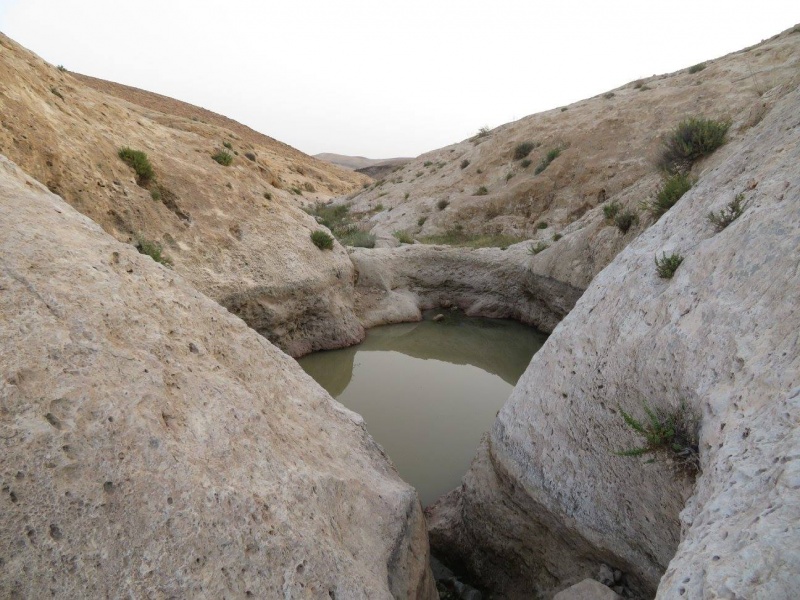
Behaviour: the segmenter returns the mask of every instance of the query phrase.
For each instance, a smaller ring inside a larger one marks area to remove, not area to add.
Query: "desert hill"
[[[500,247],[523,239],[548,247],[535,258],[545,273],[582,288],[623,248],[655,220],[640,204],[654,198],[663,181],[658,162],[663,136],[685,118],[700,117],[730,121],[729,141],[740,139],[787,93],[800,83],[800,30],[794,28],[752,47],[669,74],[646,77],[597,96],[477,133],[474,137],[422,155],[365,189],[335,201],[348,204],[363,229],[373,232],[381,244],[396,245],[395,231],[426,243],[459,243],[483,236],[497,238]],[[604,217],[603,208],[613,203],[637,216],[633,224],[625,233]],[[701,177],[709,162],[696,164],[691,177]]]
[[[310,240],[310,232],[319,226],[299,206],[358,188],[367,178],[317,160],[221,116],[163,96],[64,72],[49,64],[2,35],[0,58],[0,151],[120,241],[161,246],[173,269],[190,280],[195,287],[245,318],[255,328],[293,354],[356,342],[364,333],[349,307],[354,268],[341,247],[322,253]],[[146,154],[156,175],[143,183],[117,153],[126,146]],[[214,156],[233,160],[228,167],[213,160]]]

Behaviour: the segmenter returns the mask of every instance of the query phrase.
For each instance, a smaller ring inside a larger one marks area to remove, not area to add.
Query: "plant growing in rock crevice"
[[[553,160],[559,156],[561,152],[561,148],[553,148],[544,156],[535,170],[535,174],[539,174],[545,170]]]
[[[626,425],[644,439],[644,445],[616,452],[618,456],[637,457],[649,454],[660,454],[671,460],[674,465],[688,474],[695,475],[700,471],[699,448],[699,418],[689,410],[684,402],[676,409],[669,411],[651,408],[645,401],[643,406],[647,419],[640,421],[619,407]],[[653,457],[649,462],[656,461]]]
[[[157,243],[140,236],[138,238],[135,246],[139,253],[150,256],[154,261],[167,266],[171,266],[173,261],[163,254],[163,249],[161,245]]]
[[[327,233],[323,230],[316,230],[309,235],[313,243],[321,250],[329,250],[333,248],[334,242],[334,238]]]
[[[710,211],[707,216],[707,220],[715,227],[717,231],[721,231],[738,218],[745,211],[744,200],[744,194],[740,193],[719,212]]]
[[[632,226],[638,222],[638,214],[631,210],[626,210],[616,215],[614,219],[614,223],[619,230],[624,234],[628,232]]]
[[[696,160],[713,152],[725,142],[727,132],[731,125],[730,121],[718,121],[701,118],[690,118],[681,122],[664,140],[664,146],[660,160],[660,166],[669,173],[687,172]]]
[[[655,262],[657,269],[657,273],[660,278],[671,279],[677,269],[684,260],[682,256],[676,253],[673,253],[667,257],[666,253],[663,253],[661,258],[655,257]]]
[[[657,193],[656,198],[649,202],[644,203],[644,207],[648,210],[658,219],[677,203],[680,198],[692,187],[693,183],[689,176],[682,173],[676,173],[666,179]]]

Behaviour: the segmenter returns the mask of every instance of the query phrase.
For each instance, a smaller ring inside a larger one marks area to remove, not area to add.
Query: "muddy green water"
[[[402,477],[417,488],[423,506],[430,504],[439,496],[458,486],[474,455],[481,437],[488,429],[533,355],[545,341],[547,335],[513,321],[464,317],[458,312],[445,312],[445,321],[433,322],[429,313],[423,322],[378,327],[370,330],[363,344],[345,349],[316,353],[300,359],[301,366],[335,398],[364,417],[369,431],[392,459]]]

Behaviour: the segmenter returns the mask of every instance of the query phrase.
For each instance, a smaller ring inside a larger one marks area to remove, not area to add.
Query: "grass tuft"
[[[539,174],[545,170],[553,160],[559,156],[561,152],[561,148],[553,148],[545,155],[537,166],[535,170],[535,174]]]
[[[171,266],[173,261],[163,254],[163,249],[161,245],[156,242],[151,241],[141,237],[139,237],[135,246],[139,253],[147,255],[151,257],[155,261],[166,266]]]
[[[693,476],[700,472],[699,447],[699,419],[689,411],[683,402],[678,409],[670,411],[654,410],[647,403],[643,403],[646,420],[638,420],[620,407],[620,411],[626,425],[637,434],[644,439],[644,445],[617,452],[618,456],[636,457],[654,453],[667,456],[677,468]]]
[[[321,250],[329,250],[333,248],[334,242],[334,238],[323,230],[314,230],[310,235],[312,242]]]

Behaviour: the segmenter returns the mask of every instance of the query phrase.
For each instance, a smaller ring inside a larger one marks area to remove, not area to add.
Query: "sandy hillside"
[[[354,272],[342,247],[324,253],[312,244],[309,233],[318,228],[314,220],[299,209],[299,205],[360,188],[367,178],[314,159],[219,115],[161,96],[60,71],[6,37],[0,35],[0,114],[0,151],[122,242],[144,240],[161,244],[175,271],[188,278],[195,287],[245,318],[249,324],[293,354],[356,342],[364,333],[349,307]],[[117,156],[123,146],[146,152],[156,174],[150,183],[138,182],[133,170]],[[224,150],[233,158],[231,166],[219,165],[211,156]]]

